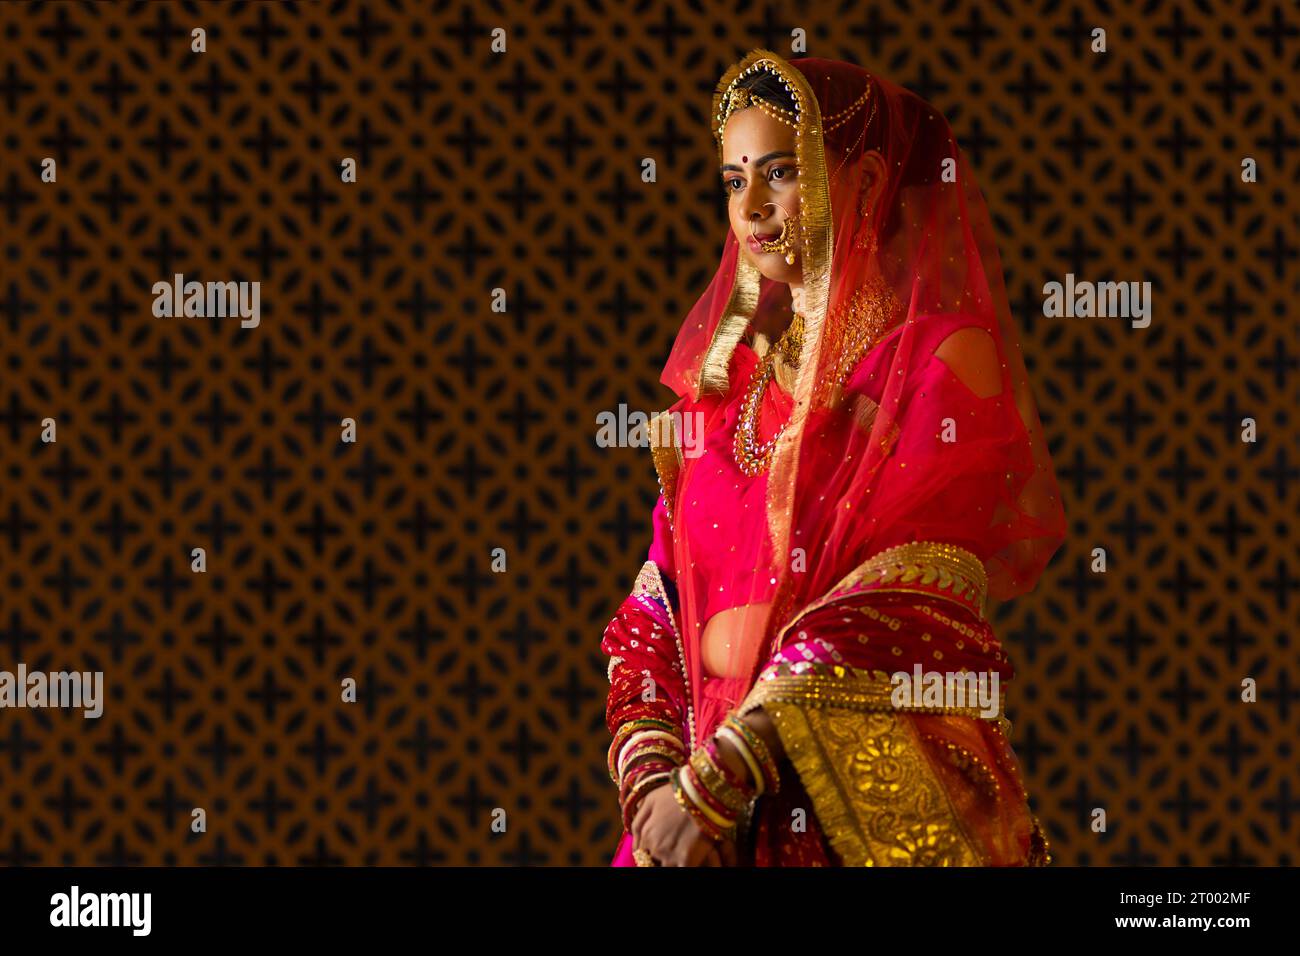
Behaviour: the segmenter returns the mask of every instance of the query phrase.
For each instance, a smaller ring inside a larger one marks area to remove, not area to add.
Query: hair
[[[768,102],[781,108],[792,112],[796,111],[796,102],[791,92],[787,90],[778,75],[766,70],[757,70],[737,80],[736,89],[744,88]]]

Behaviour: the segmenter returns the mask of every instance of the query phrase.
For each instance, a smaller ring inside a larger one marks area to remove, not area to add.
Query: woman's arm
[[[606,707],[606,725],[612,737],[607,757],[610,779],[618,785],[625,826],[629,826],[638,804],[650,791],[667,781],[667,770],[685,760],[691,733],[690,707],[677,625],[671,565],[671,530],[661,496],[654,512],[654,537],[646,560],[631,591],[605,630],[600,646],[609,659],[608,673],[610,684]]]
[[[653,534],[647,560],[638,574],[631,591],[607,627],[601,642],[601,649],[609,659],[610,694],[607,700],[607,722],[612,735],[619,725],[632,716],[658,716],[675,721],[680,727],[688,705],[673,595],[674,583],[671,536],[664,500],[661,495],[652,514]]]

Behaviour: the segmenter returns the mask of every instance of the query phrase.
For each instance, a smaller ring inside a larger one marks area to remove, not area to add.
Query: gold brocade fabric
[[[791,662],[780,661],[767,666],[737,709],[741,716],[756,708],[774,702],[793,702],[818,707],[830,707],[867,712],[880,712],[902,710],[918,713],[982,718],[979,707],[935,706],[912,704],[900,705],[894,701],[894,686],[888,673],[881,671],[868,672],[843,665],[818,662]],[[999,694],[998,715],[994,720],[1005,733],[1010,722],[1000,715],[1005,711],[1005,694]]]
[[[891,674],[832,662],[783,660],[767,665],[736,711],[741,716],[760,707],[770,716],[824,835],[847,866],[970,866],[1045,865],[1051,861],[1042,829],[1032,814],[1009,743],[1010,725],[1004,716],[1004,697],[998,701],[997,716],[990,720],[976,707],[939,706],[895,699]],[[855,596],[859,602],[879,592],[912,591],[963,607],[972,626],[982,617],[986,582],[983,566],[971,552],[940,542],[915,542],[880,551],[793,619],[783,634],[813,611]]]
[[[846,866],[974,866],[987,862],[963,828],[906,717],[899,713],[858,711],[838,708],[805,707],[794,704],[770,704],[766,709],[779,731],[787,753],[814,805],[818,822]]]
[[[847,673],[838,679],[810,671],[799,676],[781,675],[761,680],[737,710],[741,715],[761,706],[773,721],[790,763],[812,803],[811,810],[829,842],[847,866],[963,866],[1048,865],[1051,856],[1041,826],[1031,812],[1016,768],[1010,766],[1004,719],[989,720],[955,708],[891,706],[885,676]]]
[[[868,590],[879,592],[914,592],[941,598],[973,611],[981,620],[985,618],[987,599],[987,575],[983,564],[976,555],[963,548],[943,542],[919,541],[897,545],[879,552],[860,564],[822,597],[805,608],[783,629],[783,633],[796,626],[801,618],[809,612]]]

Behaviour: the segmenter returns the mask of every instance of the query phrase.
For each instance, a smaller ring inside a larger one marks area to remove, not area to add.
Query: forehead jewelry
[[[757,106],[774,118],[799,130],[802,120],[802,104],[799,92],[792,86],[787,78],[769,61],[757,61],[733,79],[730,85],[720,99],[715,117],[715,134],[719,140],[720,153],[723,129],[732,113],[750,106]],[[794,101],[795,110],[788,110],[752,93],[751,88],[739,86],[744,77],[757,71],[764,71],[774,75]]]

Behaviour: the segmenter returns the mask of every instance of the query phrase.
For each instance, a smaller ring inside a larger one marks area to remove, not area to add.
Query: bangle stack
[[[624,828],[630,832],[640,800],[654,787],[669,780],[669,772],[686,759],[686,750],[677,727],[667,721],[655,718],[639,718],[622,723],[615,734],[607,755],[608,768],[612,780],[618,785]]]
[[[764,792],[777,792],[779,785],[778,771],[769,750],[758,735],[732,714],[725,719],[714,738],[692,753],[685,764],[671,769],[669,775],[677,801],[695,820],[705,834],[716,842],[735,837],[738,822],[748,811],[753,801]],[[723,736],[736,747],[751,775],[751,779],[743,779],[730,769],[718,751],[718,739]]]
[[[760,736],[733,712],[725,718],[718,731],[736,747],[756,782],[758,795],[767,792],[775,793],[779,791],[779,772],[778,767],[769,749]]]

